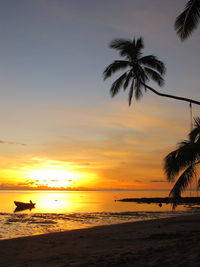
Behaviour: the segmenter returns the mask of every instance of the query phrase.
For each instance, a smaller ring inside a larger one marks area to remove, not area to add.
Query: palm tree
[[[183,41],[188,38],[191,33],[196,29],[200,21],[200,0],[190,0],[186,3],[184,11],[176,18],[174,27],[178,35],[182,41]]]
[[[138,39],[129,40],[125,39],[114,39],[110,44],[110,48],[116,49],[119,53],[124,59],[122,60],[116,60],[106,67],[103,73],[104,80],[110,77],[118,71],[126,70],[119,78],[112,83],[110,90],[111,96],[113,97],[123,88],[124,92],[130,85],[129,96],[129,105],[131,105],[133,94],[137,100],[141,98],[143,94],[143,91],[149,90],[158,95],[161,96],[184,101],[191,103],[200,105],[200,102],[198,101],[187,98],[161,93],[156,90],[148,85],[147,84],[148,80],[152,80],[160,86],[164,86],[164,81],[163,76],[166,70],[164,63],[162,61],[158,60],[156,56],[152,55],[142,56],[142,50],[144,47],[143,40],[144,39],[140,38]]]
[[[195,119],[195,126],[191,131],[188,136],[188,140],[183,141],[179,143],[177,149],[173,151],[166,156],[164,160],[164,170],[167,177],[168,181],[174,182],[177,177],[177,180],[170,193],[170,196],[172,200],[173,208],[175,208],[178,202],[181,197],[181,193],[185,191],[185,190],[191,182],[196,176],[197,170],[197,166],[200,162],[200,119],[199,117]]]
[[[119,77],[112,85],[110,90],[112,98],[116,95],[122,87],[125,91],[130,83],[129,100],[129,106],[131,103],[133,94],[134,92],[136,100],[140,99],[143,93],[142,89],[146,90],[145,84],[150,78],[156,82],[160,86],[164,85],[164,80],[161,75],[165,74],[165,67],[164,63],[158,60],[155,56],[151,55],[146,56],[142,57],[142,50],[144,47],[142,38],[138,38],[140,39],[134,40],[116,39],[111,42],[110,47],[115,49],[119,51],[120,55],[126,59],[124,60],[116,60],[105,69],[104,74],[104,80],[109,77],[117,71],[127,68],[129,69]]]

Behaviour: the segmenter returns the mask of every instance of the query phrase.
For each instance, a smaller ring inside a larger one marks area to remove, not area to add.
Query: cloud
[[[24,181],[26,182],[21,182],[16,185],[20,186],[31,186],[36,184],[32,181]]]
[[[32,189],[34,188],[35,190],[35,187],[31,187],[31,184],[29,187],[29,183],[25,183],[27,182],[23,183],[16,184],[10,183],[1,183],[0,186],[0,190],[27,190]]]
[[[16,145],[25,146],[28,144],[26,144],[12,141],[8,141],[0,140],[0,144]]]
[[[151,183],[166,183],[168,181],[162,180],[150,180]]]
[[[139,183],[145,182],[144,181],[137,179],[135,179],[134,182]]]

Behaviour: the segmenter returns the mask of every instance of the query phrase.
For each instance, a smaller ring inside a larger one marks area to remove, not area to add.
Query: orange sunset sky
[[[102,74],[106,66],[119,57],[117,52],[108,47],[110,41],[116,38],[124,38],[143,37],[145,45],[144,53],[155,55],[166,64],[165,86],[161,89],[152,83],[152,87],[165,93],[200,99],[199,89],[200,77],[199,28],[184,44],[179,40],[173,28],[175,18],[184,7],[184,0],[174,0],[172,6],[169,1],[153,0],[114,0],[104,1],[80,0],[68,1],[38,0],[1,1],[0,5],[0,121],[1,125],[0,140],[0,189],[170,189],[171,185],[166,182],[162,167],[164,157],[175,147],[176,143],[186,138],[190,128],[190,116],[188,104],[146,93],[139,102],[134,102],[128,108],[127,93],[122,92],[112,100],[108,91],[113,80],[103,81]],[[199,115],[199,106],[193,106],[193,117]]]

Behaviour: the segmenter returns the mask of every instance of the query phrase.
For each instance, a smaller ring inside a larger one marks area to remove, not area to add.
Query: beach
[[[1,253],[0,262],[0,266],[81,266],[199,266],[200,258],[200,215],[180,216],[169,218],[119,224],[114,225],[100,226],[84,229],[76,230],[26,237],[4,240],[0,240],[0,249]]]

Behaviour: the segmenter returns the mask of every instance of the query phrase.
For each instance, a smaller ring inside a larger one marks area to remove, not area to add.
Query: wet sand
[[[5,240],[0,240],[0,266],[4,267],[9,266],[70,266],[152,266],[193,266],[191,267],[200,266],[200,215],[192,215],[188,216],[181,216],[174,218],[161,219],[148,221],[126,223],[122,224],[106,226],[102,226],[85,229],[27,237]]]

